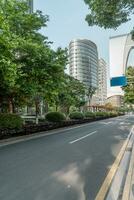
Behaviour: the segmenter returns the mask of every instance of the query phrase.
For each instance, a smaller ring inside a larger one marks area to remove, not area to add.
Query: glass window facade
[[[80,40],[82,39],[78,39],[71,41],[69,47],[69,55],[70,71],[70,75],[74,77],[78,77],[76,78],[81,81],[88,87],[92,87],[97,88],[98,86],[98,55],[97,46],[91,41],[86,39]]]

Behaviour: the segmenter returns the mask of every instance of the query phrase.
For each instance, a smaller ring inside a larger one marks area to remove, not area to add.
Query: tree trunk
[[[13,113],[16,113],[16,110],[15,103],[12,103],[13,107]]]
[[[4,110],[2,109],[3,107],[3,99],[4,98],[0,97],[0,113]]]
[[[58,110],[58,105],[56,105],[55,107],[56,113]]]
[[[71,113],[70,112],[70,106],[68,106],[67,109],[67,114]]]
[[[47,102],[45,102],[45,113],[49,112],[48,111],[48,109],[49,107]]]
[[[12,97],[9,97],[8,100],[8,111],[9,113],[13,113],[13,101]]]
[[[39,102],[37,101],[35,101],[35,106],[36,118],[36,124],[38,124],[39,111]]]

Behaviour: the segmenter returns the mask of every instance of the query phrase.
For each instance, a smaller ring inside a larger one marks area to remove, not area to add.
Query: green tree
[[[39,33],[39,31],[42,27],[46,27],[46,24],[48,20],[48,15],[43,15],[41,11],[37,11],[34,13],[28,13],[29,9],[27,1],[12,0],[3,1],[0,1],[0,44],[1,48],[0,51],[0,74],[1,78],[0,83],[0,96],[1,102],[8,100],[9,108],[9,112],[13,112],[13,104],[20,102],[24,103],[28,102],[32,98],[37,99],[37,97],[42,97],[49,101],[54,95],[57,89],[64,74],[64,70],[67,60],[67,49],[63,50],[59,48],[55,51],[50,48],[49,43],[46,37]]]
[[[72,106],[76,106],[74,107],[81,109],[79,108],[86,104],[85,100],[86,90],[85,86],[81,82],[66,74],[65,73],[64,80],[65,81],[63,81],[60,89],[59,92],[58,91],[55,103],[56,101],[57,108],[59,105],[61,109],[65,111],[63,112],[69,113],[70,107]]]
[[[123,23],[124,23],[130,20],[131,18],[131,14],[133,14],[134,10],[134,1],[132,0],[84,0],[85,2],[89,7],[90,13],[86,16],[86,20],[90,26],[95,25],[99,25],[100,27],[109,28],[113,28],[115,29]]]
[[[88,87],[90,88],[87,88],[86,93],[89,100],[89,104],[90,103],[93,96],[94,95],[97,88],[92,87]]]
[[[130,104],[134,104],[134,67],[130,67],[132,66],[128,67],[127,72],[126,70],[127,81],[127,83],[128,81],[127,86],[123,87],[123,89],[125,93],[124,99],[126,103]]]

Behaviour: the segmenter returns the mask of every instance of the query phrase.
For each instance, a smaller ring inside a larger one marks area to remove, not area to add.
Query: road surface
[[[134,116],[124,116],[122,117],[112,118],[78,126],[78,127],[67,128],[62,131],[57,130],[56,134],[39,138],[33,139],[2,147],[0,147],[0,200],[94,200],[109,170],[113,163],[130,131],[131,127],[134,123]]]

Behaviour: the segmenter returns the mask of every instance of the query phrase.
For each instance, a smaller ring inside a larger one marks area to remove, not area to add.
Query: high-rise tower
[[[85,84],[86,87],[87,85],[87,88],[91,88],[96,89],[98,86],[98,53],[96,44],[89,40],[85,39],[75,39],[70,42],[69,49],[69,61],[70,67],[69,65],[70,75],[72,76],[80,81]]]
[[[107,64],[102,58],[100,59],[99,60],[99,64],[98,77],[99,81],[98,86],[98,90],[99,104],[101,105],[105,105],[107,97]]]

